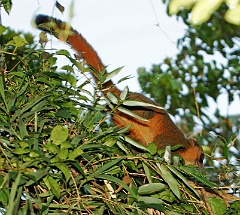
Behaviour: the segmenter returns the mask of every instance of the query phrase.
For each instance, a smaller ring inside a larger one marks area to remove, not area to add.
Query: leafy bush
[[[110,93],[107,98],[99,96],[101,91],[101,84],[119,71],[119,68],[108,75],[99,74],[100,81],[97,86],[93,84],[94,92],[89,91],[87,87],[92,81],[88,79],[79,83],[77,75],[85,76],[85,72],[89,70],[80,62],[71,57],[67,50],[61,50],[54,53],[45,51],[36,44],[32,35],[15,32],[0,25],[0,35],[3,42],[0,54],[0,155],[0,213],[9,215],[18,214],[160,214],[160,211],[169,214],[237,214],[240,206],[240,201],[235,201],[229,206],[228,201],[237,199],[217,190],[221,188],[210,181],[195,166],[180,166],[177,158],[173,158],[174,164],[165,162],[164,158],[170,158],[170,154],[167,149],[163,157],[163,151],[157,152],[155,144],[149,144],[147,149],[124,135],[128,128],[118,129],[112,125],[109,118],[117,109],[133,116],[131,112],[122,109],[122,105],[128,105],[127,97],[128,89],[125,88],[119,99]],[[236,182],[237,172],[234,167],[227,166],[222,175],[235,175],[235,181],[228,180],[230,186]],[[67,59],[69,63],[61,68],[56,67],[57,56]],[[3,0],[0,5],[9,13],[12,4],[11,0]],[[133,147],[141,149],[142,153],[134,154],[129,150]],[[43,34],[40,43],[44,48],[46,38]],[[227,156],[228,152],[227,145],[223,150]]]
[[[94,85],[94,93],[89,92],[86,87],[91,81],[87,79],[80,84],[77,79],[79,71],[84,76],[87,69],[78,61],[71,57],[67,51],[61,50],[54,53],[46,52],[35,43],[31,34],[16,33],[9,29],[0,27],[1,35],[5,43],[1,53],[0,100],[0,197],[0,206],[2,214],[136,214],[152,214],[158,211],[175,214],[209,214],[210,210],[217,214],[222,214],[227,211],[226,199],[219,193],[206,196],[202,191],[207,192],[204,188],[189,181],[190,178],[209,188],[217,187],[217,185],[207,180],[196,167],[167,164],[161,156],[153,156],[157,153],[155,147],[152,143],[142,154],[133,154],[129,148],[133,147],[144,148],[124,135],[128,128],[118,129],[112,125],[106,110],[113,114],[115,109],[120,107],[124,101],[119,100],[113,104],[113,97],[105,98],[98,95],[101,90],[101,83]],[[56,64],[58,54],[69,60],[69,64],[59,69]],[[239,202],[235,202],[229,209],[229,213],[239,207]],[[101,77],[102,83],[109,76],[105,75]],[[222,207],[215,207],[221,203]]]

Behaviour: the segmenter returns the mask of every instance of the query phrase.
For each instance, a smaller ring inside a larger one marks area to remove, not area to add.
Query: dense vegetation
[[[182,166],[182,161],[171,157],[168,151],[157,150],[154,144],[150,144],[148,148],[144,148],[124,135],[128,128],[118,129],[112,125],[110,117],[114,110],[122,107],[122,103],[127,100],[127,87],[123,92],[120,99],[106,98],[101,95],[101,84],[111,76],[99,74],[101,81],[95,85],[86,75],[90,70],[64,50],[59,50],[55,53],[44,50],[47,39],[42,33],[39,43],[32,35],[14,31],[1,25],[0,30],[2,45],[1,53],[0,100],[0,213],[9,215],[16,214],[121,214],[156,214],[160,211],[166,214],[238,214],[240,203],[233,194],[237,194],[238,182],[237,172],[234,166],[229,163],[218,168],[211,166],[201,170],[192,166]],[[67,65],[59,68],[56,63],[59,56],[67,60]],[[210,169],[214,169],[215,182],[208,181]],[[2,6],[7,10],[11,9],[10,1],[1,1]],[[137,154],[132,154],[131,147],[139,148],[144,152]],[[223,147],[227,160],[229,157],[228,150]],[[121,70],[117,69],[110,74],[114,75]],[[232,185],[231,194],[225,194]],[[89,89],[89,85],[93,88],[93,92]]]
[[[165,107],[179,122],[180,127],[185,130],[186,134],[193,135],[203,144],[206,155],[205,166],[211,166],[216,165],[220,172],[239,171],[240,145],[239,139],[240,125],[240,115],[235,115],[228,111],[222,112],[222,109],[228,109],[234,101],[240,98],[240,67],[239,50],[240,26],[234,25],[229,23],[224,19],[224,15],[229,8],[224,2],[215,12],[211,14],[208,21],[200,25],[191,25],[191,7],[185,10],[181,7],[177,14],[177,18],[185,23],[186,27],[185,35],[179,39],[177,43],[179,52],[176,56],[164,59],[159,65],[155,65],[148,71],[144,68],[139,68],[139,80],[144,93],[148,93],[153,98],[161,105]],[[224,178],[224,174],[219,176],[222,182],[225,181],[227,186],[231,184],[228,177]],[[170,1],[164,1],[167,5],[179,2],[174,0]],[[237,175],[233,174],[232,180],[239,184],[238,177],[234,179]],[[216,178],[215,174],[211,171],[209,173],[213,180]],[[185,0],[180,2],[190,3],[194,4],[194,1]],[[218,1],[210,1],[214,4]],[[226,99],[222,100],[223,94]]]

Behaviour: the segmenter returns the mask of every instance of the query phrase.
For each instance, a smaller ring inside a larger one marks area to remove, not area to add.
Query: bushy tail
[[[101,60],[96,52],[92,47],[82,36],[82,35],[75,30],[69,25],[67,23],[49,16],[45,15],[37,15],[35,19],[35,23],[36,23],[38,29],[42,30],[49,33],[53,35],[58,39],[67,43],[77,52],[79,53],[82,58],[86,60],[87,64],[89,65],[99,72],[103,70],[104,66]],[[113,87],[113,82],[109,81],[103,86],[109,88]],[[98,80],[97,75],[93,74],[94,78],[97,83]],[[117,88],[111,88],[113,89],[109,89],[109,91],[119,91],[115,89]]]

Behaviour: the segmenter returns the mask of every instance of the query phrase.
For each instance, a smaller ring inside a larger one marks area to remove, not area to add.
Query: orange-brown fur
[[[120,127],[131,125],[131,126],[128,132],[128,136],[145,146],[152,142],[154,142],[159,149],[164,149],[167,145],[174,146],[178,144],[182,144],[182,147],[175,152],[183,157],[185,164],[191,164],[201,166],[203,159],[203,154],[202,147],[193,139],[187,139],[179,129],[173,122],[165,110],[151,107],[135,107],[129,108],[132,111],[138,115],[147,119],[148,119],[148,122],[143,121],[130,116],[118,111],[117,110],[112,117],[114,124]],[[97,71],[101,71],[104,67],[103,63],[95,51],[87,41],[80,34],[65,23],[59,20],[43,15],[36,16],[37,27],[52,34],[61,40],[71,45],[73,49],[81,55],[81,57],[85,59],[87,63]],[[127,99],[146,102],[157,106],[159,105],[141,94],[130,92]],[[121,91],[115,87],[111,80],[104,84],[104,88],[108,89],[104,91],[104,94],[110,91],[117,96],[120,96]],[[97,77],[93,74],[95,80],[98,81]]]

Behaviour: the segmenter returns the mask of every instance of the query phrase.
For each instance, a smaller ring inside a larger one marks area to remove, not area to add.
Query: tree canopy
[[[205,145],[205,149],[209,156],[214,157],[215,152],[221,152],[222,158],[229,162],[229,153],[238,160],[240,155],[239,152],[239,127],[240,119],[239,115],[234,115],[229,112],[225,115],[221,114],[222,105],[218,103],[221,96],[223,94],[228,98],[223,102],[229,106],[235,99],[239,99],[240,93],[240,82],[239,50],[240,26],[231,24],[224,19],[224,15],[228,9],[227,4],[222,4],[211,16],[208,21],[200,25],[192,25],[190,22],[190,9],[182,10],[178,10],[177,18],[182,20],[186,24],[187,28],[184,36],[178,40],[177,46],[180,52],[175,56],[166,58],[158,65],[153,65],[152,69],[148,71],[143,68],[138,69],[139,78],[143,91],[148,94],[167,109],[173,115],[180,116],[180,126],[190,135],[193,133],[198,135],[198,141]],[[169,1],[165,4],[170,7],[173,2]],[[231,151],[231,147],[236,149]]]

